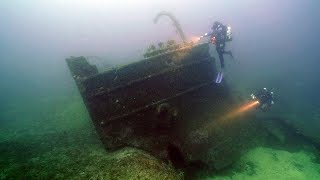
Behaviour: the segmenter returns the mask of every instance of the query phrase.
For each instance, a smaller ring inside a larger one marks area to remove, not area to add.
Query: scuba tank
[[[232,41],[232,36],[231,27],[229,26],[226,27],[218,29],[220,32],[221,33],[222,33],[220,36],[222,37],[216,37],[218,38],[217,40],[215,36],[214,35],[211,39],[211,43],[213,44],[216,44],[219,39],[224,39],[226,43],[227,42]],[[221,31],[226,31],[223,33]],[[219,32],[218,34],[219,36]]]
[[[227,26],[226,38],[226,42],[232,41],[232,36],[231,27],[229,26]]]

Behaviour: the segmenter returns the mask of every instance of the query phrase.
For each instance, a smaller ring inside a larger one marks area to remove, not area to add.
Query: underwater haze
[[[268,115],[273,116],[286,117],[295,128],[315,146],[320,144],[320,78],[319,74],[320,60],[320,35],[320,1],[314,0],[189,0],[134,0],[2,0],[0,4],[0,168],[0,179],[179,179],[183,178],[183,172],[166,165],[154,158],[139,151],[128,149],[124,152],[109,152],[105,150],[95,130],[80,94],[65,61],[69,56],[101,57],[107,65],[111,67],[136,61],[142,58],[149,45],[173,39],[181,42],[171,22],[164,18],[154,24],[153,19],[159,12],[168,11],[177,17],[188,39],[200,36],[209,31],[215,20],[232,26],[233,41],[227,44],[227,48],[233,51],[234,60],[226,57],[226,72],[231,90],[249,98],[252,92],[263,87],[273,88],[276,95],[276,103]],[[294,151],[272,147],[256,147],[243,155],[239,161],[247,163],[242,169],[231,167],[223,172],[200,175],[198,179],[320,179],[320,161],[315,161],[320,155],[302,148]],[[132,161],[118,165],[114,164],[124,161],[131,152],[142,156],[141,161]],[[143,164],[144,159],[152,161],[147,165]]]

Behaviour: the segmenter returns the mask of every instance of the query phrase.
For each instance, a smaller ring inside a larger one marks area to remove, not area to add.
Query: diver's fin
[[[223,78],[223,74],[224,73],[220,72],[218,74],[215,82],[217,83],[221,83],[221,82]]]
[[[218,83],[222,83],[221,82],[223,79],[223,71],[222,73],[221,71],[220,76]]]
[[[220,72],[219,72],[216,78],[215,83],[218,83],[220,76]]]

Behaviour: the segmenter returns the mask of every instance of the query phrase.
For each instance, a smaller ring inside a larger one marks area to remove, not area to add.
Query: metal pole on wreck
[[[154,19],[154,23],[157,23],[158,19],[162,16],[167,16],[173,21],[173,25],[175,26],[177,31],[181,38],[184,44],[188,43],[187,42],[186,37],[182,29],[180,24],[174,15],[168,12],[164,11],[163,11],[159,13],[158,13],[156,17]]]

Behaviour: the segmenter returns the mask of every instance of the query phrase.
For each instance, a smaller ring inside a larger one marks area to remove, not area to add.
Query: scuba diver
[[[230,51],[226,51],[225,48],[225,43],[229,41],[232,41],[232,37],[231,28],[230,26],[226,26],[221,23],[217,21],[216,21],[211,28],[212,31],[210,33],[206,33],[205,35],[200,37],[200,39],[204,37],[210,36],[211,38],[211,43],[216,45],[216,50],[219,56],[221,68],[221,72],[219,72],[217,77],[216,79],[216,83],[221,83],[223,77],[224,63],[224,59],[223,54],[227,54],[231,56],[233,58],[232,52]]]
[[[274,103],[274,94],[271,90],[267,90],[267,88],[262,88],[264,89],[259,89],[255,94],[251,94],[252,99],[256,101],[258,101],[259,105],[258,108],[259,108],[263,111],[265,111],[269,110]]]

